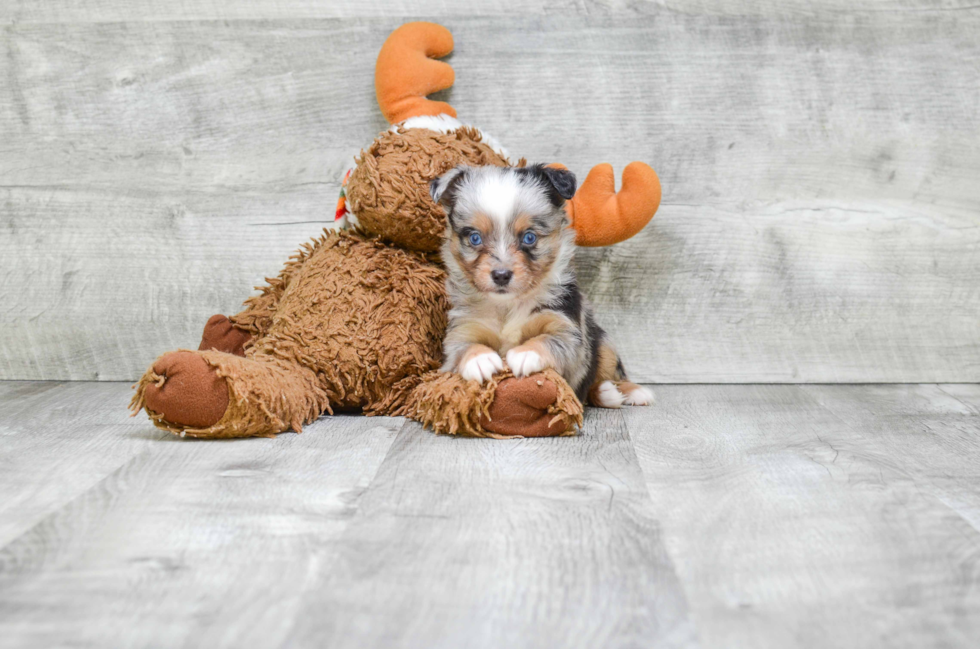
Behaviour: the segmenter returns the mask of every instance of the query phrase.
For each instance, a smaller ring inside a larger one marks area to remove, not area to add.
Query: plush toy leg
[[[315,253],[320,242],[316,241],[302,245],[299,251],[293,254],[285,264],[278,276],[265,278],[265,285],[254,287],[260,293],[245,300],[245,308],[241,312],[226,319],[232,325],[239,330],[250,333],[254,338],[262,337],[269,331],[283,295],[295,277],[301,273],[307,262]],[[224,323],[216,323],[218,330],[225,327]],[[210,319],[205,331],[205,336],[208,335],[207,327],[213,326]],[[224,316],[212,316],[213,320]],[[218,347],[213,348],[229,351]]]
[[[241,357],[218,351],[197,352],[183,350],[162,355],[140,380],[130,407],[135,413],[144,408],[156,426],[184,436],[213,438],[267,436],[292,429],[299,432],[304,424],[312,422],[324,411],[329,411],[329,396],[317,381],[314,372],[299,365],[271,356]]]
[[[267,333],[249,343],[245,358],[213,350],[162,356],[139,382],[133,408],[146,407],[151,418],[161,427],[195,437],[236,437],[272,434],[301,427],[332,407],[363,408],[368,414],[385,414],[403,405],[420,376],[437,367],[448,307],[444,272],[425,257],[349,233],[331,232],[304,249],[301,269],[277,298],[274,317],[247,310],[257,327],[268,319]],[[183,401],[203,398],[209,395],[209,418],[194,417]],[[227,403],[225,412],[215,421],[221,407],[212,403],[222,393],[211,374],[224,380]],[[168,387],[170,375],[179,375],[184,378]],[[236,328],[245,329],[238,321],[241,314],[230,319]]]
[[[246,330],[235,326],[230,319],[223,315],[214,315],[206,323],[199,348],[200,351],[216,350],[239,356],[244,356],[244,346],[253,339],[253,334]]]
[[[411,417],[438,433],[484,437],[527,437],[572,435],[582,423],[582,406],[566,382],[551,369],[542,373],[519,379],[508,373],[498,375],[482,385],[453,373],[432,372],[422,377],[420,384],[415,388],[407,405],[397,413]]]

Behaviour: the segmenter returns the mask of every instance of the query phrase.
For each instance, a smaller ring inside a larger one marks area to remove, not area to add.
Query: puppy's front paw
[[[507,364],[516,377],[525,377],[542,370],[549,366],[541,354],[533,350],[521,347],[517,347],[510,350],[506,355]]]
[[[463,363],[460,373],[463,378],[469,380],[474,380],[480,383],[490,379],[495,373],[503,370],[503,363],[501,358],[496,352],[486,352],[474,356]]]

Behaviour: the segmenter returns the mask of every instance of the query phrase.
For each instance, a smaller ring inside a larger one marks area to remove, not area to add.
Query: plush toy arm
[[[280,299],[292,279],[300,270],[305,262],[322,242],[322,238],[311,243],[304,243],[298,252],[293,255],[286,263],[276,278],[265,277],[266,285],[254,287],[261,292],[257,295],[249,298],[244,303],[245,309],[239,313],[228,318],[234,326],[250,333],[255,337],[261,337],[267,332],[272,323],[272,319],[278,308]]]
[[[293,272],[288,266],[275,278],[266,278],[266,285],[255,287],[261,293],[247,299],[244,303],[245,309],[229,318],[235,327],[249,332],[255,337],[261,337],[266,333],[271,325],[273,317],[278,307],[279,301],[288,284]]]
[[[565,204],[577,234],[576,245],[594,247],[611,245],[625,240],[637,234],[650,220],[658,209],[661,198],[661,186],[657,175],[651,167],[641,162],[631,162],[624,170],[621,190],[616,194],[614,170],[610,164],[599,164],[592,169],[572,199]]]
[[[406,382],[409,392],[400,407],[392,408],[385,403],[375,414],[406,415],[438,433],[482,437],[531,437],[572,435],[583,422],[582,406],[563,378],[550,369],[542,373],[516,379],[509,371],[498,374],[482,384],[464,379],[457,373],[431,372]]]
[[[433,60],[447,55],[453,50],[453,37],[446,28],[434,23],[424,22],[412,22],[401,26],[391,33],[382,47],[377,60],[375,74],[375,84],[377,99],[382,112],[389,123],[396,124],[416,116],[445,114],[456,118],[456,112],[449,104],[425,99],[426,95],[449,88],[454,83],[454,71],[448,64]]]

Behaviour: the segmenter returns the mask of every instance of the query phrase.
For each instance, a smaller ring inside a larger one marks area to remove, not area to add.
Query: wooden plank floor
[[[980,634],[980,385],[743,386],[659,386],[654,408],[588,412],[584,433],[575,438],[501,441],[439,438],[400,418],[325,417],[299,436],[215,442],[180,440],[125,415],[127,384],[0,382],[0,647],[44,646],[619,647],[973,647]]]

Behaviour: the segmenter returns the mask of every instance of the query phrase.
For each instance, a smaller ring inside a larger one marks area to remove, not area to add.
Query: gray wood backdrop
[[[372,75],[375,54],[389,31],[407,19],[437,19],[455,32],[457,86],[446,94],[462,118],[499,137],[512,152],[539,161],[559,160],[583,175],[594,163],[645,160],[660,172],[665,194],[660,214],[640,236],[613,248],[585,251],[578,259],[584,282],[637,380],[664,382],[980,382],[980,12],[974,1],[676,2],[499,0],[477,6],[445,0],[334,2],[311,0],[188,3],[180,0],[4,0],[0,13],[0,379],[134,379],[161,351],[195,345],[208,315],[234,312],[250,290],[330,220],[342,170],[385,124],[374,101]]]

